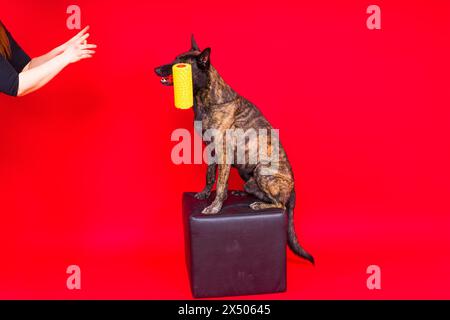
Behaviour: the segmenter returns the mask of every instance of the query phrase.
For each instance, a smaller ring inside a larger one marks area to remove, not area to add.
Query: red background
[[[343,3],[336,1],[216,1],[143,1],[111,2],[79,0],[83,25],[92,25],[92,41],[99,45],[96,58],[71,66],[41,91],[20,99],[0,95],[0,298],[135,298],[191,298],[184,263],[180,205],[182,192],[200,190],[204,183],[205,165],[172,165],[170,133],[177,128],[192,128],[193,112],[174,109],[171,89],[162,87],[152,71],[155,66],[171,61],[175,55],[188,49],[190,32],[194,32],[201,47],[212,47],[212,62],[232,87],[258,105],[279,132],[294,168],[297,192],[296,227],[304,246],[314,254],[318,263],[315,268],[288,253],[288,293],[255,297],[280,299],[341,298],[450,298],[450,200],[450,92],[449,88],[450,8],[448,1],[354,1]],[[75,34],[65,27],[67,1],[21,1],[1,1],[1,19],[31,56],[42,54]],[[82,291],[66,290],[66,266],[77,263],[82,269]],[[377,3],[382,9],[382,31],[371,31],[366,28],[366,7]],[[382,269],[382,291],[369,291],[366,286],[366,268],[373,263]],[[233,174],[231,187],[241,187],[237,174]]]

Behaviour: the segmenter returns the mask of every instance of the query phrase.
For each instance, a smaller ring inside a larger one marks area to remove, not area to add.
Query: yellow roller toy
[[[172,71],[174,91],[174,99],[176,108],[181,109],[188,109],[193,107],[193,90],[192,69],[190,64],[183,63],[179,63],[172,66]]]

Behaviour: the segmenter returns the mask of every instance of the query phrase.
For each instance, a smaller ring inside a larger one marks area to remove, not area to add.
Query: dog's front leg
[[[209,198],[210,195],[216,179],[216,173],[217,165],[215,162],[208,165],[206,179],[206,184],[205,188],[194,196],[195,198],[201,200]]]
[[[207,126],[214,129],[213,138],[215,158],[218,168],[218,175],[216,189],[216,197],[212,203],[201,212],[204,214],[215,214],[219,213],[222,207],[223,203],[227,197],[228,182],[231,166],[231,162],[226,155],[234,155],[233,140],[227,142],[227,130],[231,128],[233,124],[235,110],[233,104],[223,104],[222,106],[214,108],[208,116]]]
[[[216,191],[216,196],[214,200],[211,205],[205,208],[202,212],[204,214],[217,214],[221,210],[223,203],[227,197],[228,182],[231,166],[230,164],[218,164],[218,175]]]

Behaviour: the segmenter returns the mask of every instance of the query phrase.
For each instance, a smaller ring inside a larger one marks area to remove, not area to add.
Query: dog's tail
[[[294,221],[294,211],[296,199],[295,191],[293,190],[289,200],[287,204],[288,224],[288,245],[291,250],[297,255],[309,261],[314,265],[315,263],[313,256],[306,251],[300,244],[298,240],[295,232]]]

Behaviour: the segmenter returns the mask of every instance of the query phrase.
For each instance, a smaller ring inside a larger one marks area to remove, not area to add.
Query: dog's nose
[[[161,75],[161,67],[156,67],[154,70],[154,71],[157,75]]]

